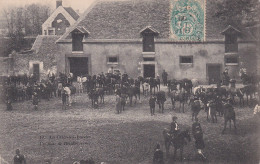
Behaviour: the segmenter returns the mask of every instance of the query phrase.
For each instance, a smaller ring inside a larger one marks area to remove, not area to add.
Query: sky
[[[0,9],[3,8],[5,8],[11,6],[17,6],[17,7],[31,4],[35,3],[44,4],[50,4],[53,9],[55,9],[56,5],[56,0],[0,0]],[[75,10],[79,10],[81,14],[82,13],[95,1],[98,1],[96,0],[63,0],[63,6],[66,7],[71,7]]]

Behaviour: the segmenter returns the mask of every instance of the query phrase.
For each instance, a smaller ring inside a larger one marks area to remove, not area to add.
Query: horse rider
[[[170,134],[175,138],[178,134],[180,130],[179,131],[179,126],[176,120],[178,119],[175,115],[174,117],[173,115],[172,120],[170,127]]]
[[[124,74],[122,76],[122,81],[123,83],[128,81],[128,75],[125,71]]]
[[[67,82],[71,85],[72,85],[73,79],[73,73],[69,73],[68,76],[68,81]]]
[[[197,150],[199,155],[201,156],[204,161],[206,158],[203,153],[202,150],[203,148],[204,150],[205,146],[203,138],[203,133],[200,123],[198,122],[198,118],[195,118],[195,122],[192,125],[192,133],[195,140],[195,146]]]
[[[228,74],[228,70],[227,67],[223,73],[223,84],[227,86],[229,85],[230,78]]]

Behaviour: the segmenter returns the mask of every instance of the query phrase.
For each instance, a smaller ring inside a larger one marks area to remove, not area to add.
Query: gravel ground
[[[111,164],[127,163],[131,164],[144,163],[151,163],[152,158],[155,146],[157,142],[161,143],[162,149],[165,153],[165,148],[163,144],[162,130],[169,127],[172,115],[177,115],[181,129],[190,129],[192,124],[189,106],[185,104],[185,109],[186,113],[179,113],[171,110],[170,98],[166,101],[164,114],[158,113],[158,105],[156,108],[156,116],[150,116],[148,102],[148,97],[141,97],[133,107],[127,105],[125,110],[120,114],[116,114],[115,107],[115,97],[110,95],[105,97],[105,104],[101,104],[98,109],[92,109],[87,94],[79,94],[75,97],[76,102],[66,110],[61,109],[61,100],[55,98],[49,101],[42,100],[39,104],[39,109],[34,112],[30,101],[17,103],[13,104],[14,111],[6,111],[4,105],[0,103],[0,156],[11,164],[16,149],[20,148],[22,153],[26,156],[27,164],[40,164],[47,160],[51,161],[55,164],[72,164],[73,161],[85,159],[92,157],[97,163],[104,162]],[[253,109],[236,107],[238,133],[234,135],[233,126],[230,132],[228,127],[225,135],[221,134],[224,122],[222,117],[218,117],[218,123],[207,123],[205,111],[201,111],[199,117],[204,133],[204,138],[206,146],[204,151],[209,163],[249,163],[247,164],[259,163],[260,152],[259,145],[260,141],[259,137],[259,118],[253,116]],[[201,163],[196,157],[196,151],[194,145],[194,139],[184,148],[184,163]],[[171,156],[166,163],[172,163],[173,149],[170,152]],[[176,164],[179,160],[179,156],[175,162]]]

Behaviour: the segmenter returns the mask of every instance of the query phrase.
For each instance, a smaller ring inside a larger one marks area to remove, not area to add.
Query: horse
[[[121,94],[121,105],[123,112],[126,104],[127,96],[128,95],[122,94]]]
[[[222,99],[224,95],[225,98],[229,97],[228,96],[228,87],[226,86],[223,86],[216,88],[216,91],[217,95],[221,97]]]
[[[197,79],[191,79],[191,80],[193,87],[195,87],[199,86],[199,80]]]
[[[73,97],[71,96],[76,94],[76,87],[72,85],[71,85],[69,86],[64,87],[64,90],[68,96],[67,104],[70,106],[71,106],[72,101]]]
[[[249,105],[248,100],[249,98],[248,97],[250,96],[250,99],[251,101],[253,96],[251,95],[255,94],[256,90],[256,86],[255,86],[252,84],[247,84],[249,85],[245,85],[242,89],[241,87],[241,92],[246,95],[247,101],[247,105]]]
[[[140,89],[139,89],[135,86],[129,86],[128,88],[127,86],[126,94],[128,95],[130,103],[130,106],[132,106],[132,101],[134,95],[135,98],[135,105],[136,103],[138,94],[139,96],[139,101],[140,99]]]
[[[187,93],[183,90],[179,92],[177,91],[171,91],[169,94],[170,97],[172,102],[172,109],[175,109],[175,102],[178,101],[180,102],[180,105],[179,112],[181,112],[181,107],[182,105],[183,113],[185,113],[184,110],[184,104],[187,100]]]
[[[190,143],[191,139],[190,134],[188,130],[182,131],[174,138],[173,139],[171,134],[170,134],[168,129],[164,129],[163,132],[164,139],[166,151],[166,155],[168,158],[170,147],[171,146],[175,147],[174,148],[174,158],[176,157],[177,151],[178,150],[180,150],[181,161],[182,160],[183,150],[184,146],[188,143],[186,141],[187,139]]]
[[[192,114],[192,122],[194,117],[196,118],[194,119],[196,119],[200,111],[204,106],[203,102],[200,100],[198,100],[190,99],[190,102]]]
[[[145,82],[142,84],[143,92],[144,97],[145,96],[148,96],[150,86],[149,83]]]
[[[224,130],[223,128],[222,133],[223,135],[226,129],[227,122],[229,121],[230,125],[230,131],[231,129],[231,120],[233,120],[235,132],[236,134],[236,128],[237,130],[236,125],[236,117],[234,109],[231,104],[227,103],[225,103],[223,104],[224,112],[224,123],[225,121],[224,126]]]
[[[214,102],[211,100],[210,100],[207,105],[209,108],[207,114],[207,119],[208,121],[208,116],[210,116],[212,120],[212,123],[217,123],[217,114],[216,116],[217,110],[216,111],[217,106],[216,108],[216,102]]]
[[[57,92],[56,90],[58,97],[61,97],[61,95],[63,88],[63,84],[60,82],[58,82],[57,87]]]
[[[168,84],[168,91],[169,93],[174,90],[177,90],[177,82],[174,78],[173,80],[168,80],[167,84],[168,82],[167,86]]]
[[[98,98],[102,99],[99,101],[102,103],[104,103],[104,88],[95,88],[97,89],[92,89],[89,93],[89,98],[90,98],[92,103],[92,107],[96,107],[97,104],[98,106]]]
[[[158,85],[157,87],[158,84],[155,78],[153,78],[151,77],[146,80],[148,81],[150,88],[150,94],[152,94],[154,88],[154,95],[155,93],[155,89],[156,87],[158,92]]]
[[[181,87],[188,93],[190,93],[188,94],[192,93],[192,91],[193,85],[191,80],[184,78],[186,79],[181,80],[180,83]]]
[[[157,103],[159,106],[159,110],[161,110],[163,114],[164,108],[164,104],[166,100],[166,96],[164,91],[160,91],[156,93],[156,97]]]
[[[254,109],[254,113],[253,111],[254,116],[257,115],[259,116],[260,114],[260,106],[257,104]]]
[[[242,106],[242,102],[244,107],[244,94],[241,90],[240,88],[235,88],[237,89],[230,89],[229,92],[230,97],[233,103],[234,102],[235,104],[235,97],[236,95],[239,99],[240,108]]]

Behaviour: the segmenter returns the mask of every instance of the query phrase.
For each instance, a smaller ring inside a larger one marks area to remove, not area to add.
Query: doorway
[[[221,78],[221,64],[207,64],[207,74],[209,82],[209,84],[215,84],[219,82],[220,82]]]
[[[33,74],[37,81],[41,80],[40,79],[40,68],[39,64],[33,64]]]
[[[144,64],[143,67],[143,76],[144,78],[151,77],[155,78],[155,65],[153,64]]]
[[[68,58],[69,60],[69,67],[70,73],[73,73],[73,79],[76,80],[77,78],[77,76],[86,75],[88,74],[88,58],[86,57],[70,57]]]

